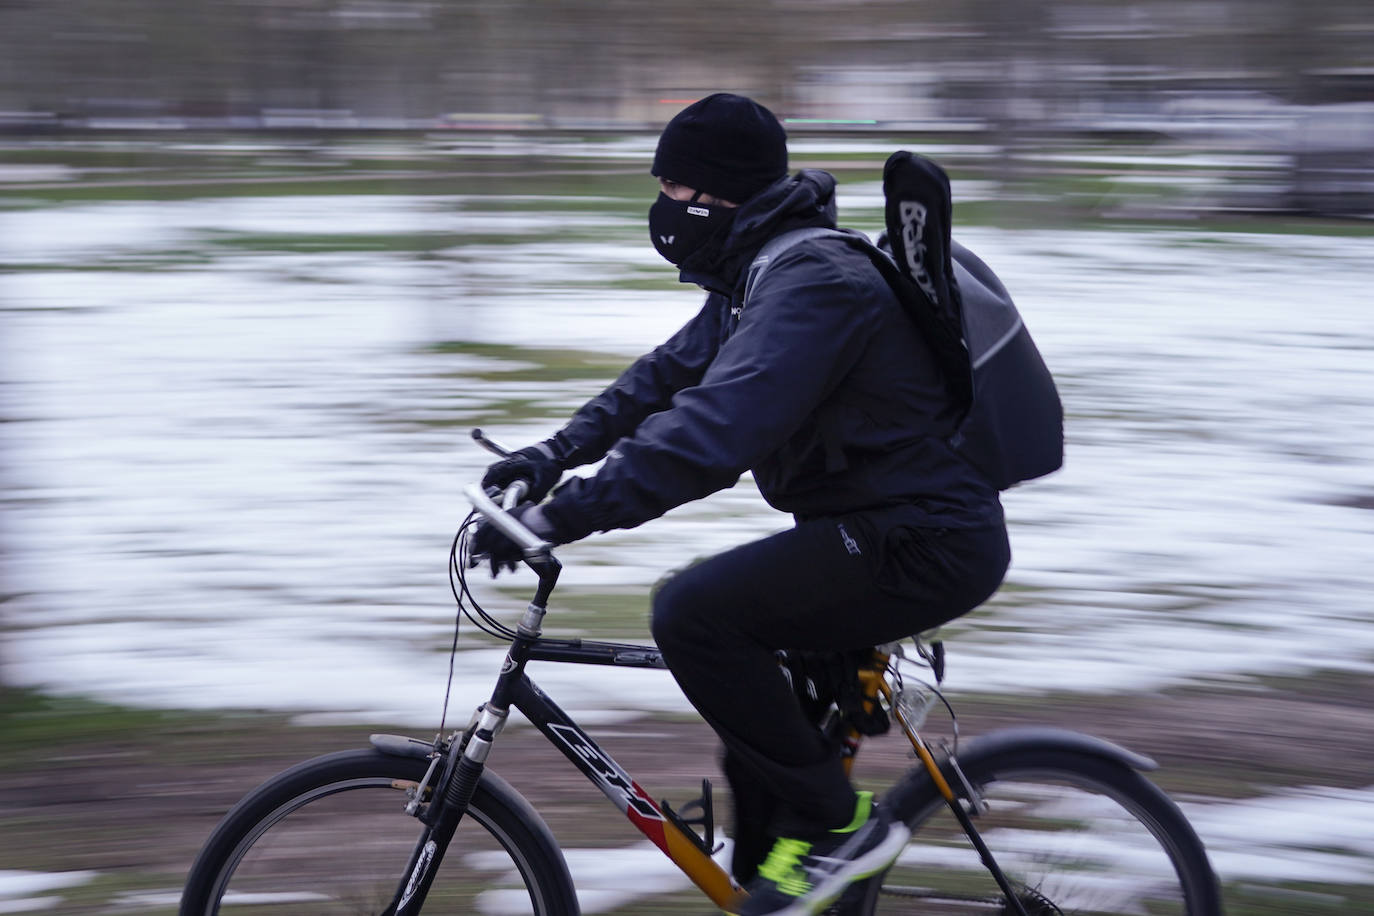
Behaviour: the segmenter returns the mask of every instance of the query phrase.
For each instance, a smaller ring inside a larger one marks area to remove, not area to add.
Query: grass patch
[[[643,586],[618,590],[578,592],[570,589],[559,590],[551,601],[549,611],[543,622],[543,636],[556,639],[582,638],[601,642],[627,642],[653,645],[649,625],[651,590]],[[493,591],[502,595],[502,603],[491,602],[487,610],[501,622],[513,627],[530,597],[531,587],[503,584],[479,587],[479,602],[482,592]],[[460,648],[469,640],[490,641],[465,620],[461,629]],[[475,572],[485,579],[486,569],[480,566]],[[437,648],[448,652],[448,642]]]
[[[683,285],[676,275],[660,270],[655,270],[596,283],[596,288],[638,291],[675,292],[682,290]]]
[[[469,240],[466,236],[434,233],[358,234],[337,233],[308,235],[283,234],[249,235],[214,233],[203,237],[213,247],[250,252],[292,253],[347,252],[431,252],[459,245]]]
[[[494,196],[482,199],[468,199],[464,201],[465,209],[472,212],[514,213],[547,213],[551,210],[562,212],[579,212],[617,215],[639,219],[645,217],[651,197],[648,191],[637,183],[632,187],[617,188],[613,194],[598,195],[583,186],[563,194],[543,194],[531,197],[518,196],[512,197]],[[564,229],[556,229],[557,237],[564,237]]]
[[[635,588],[622,591],[586,593],[572,591],[560,592],[554,600],[554,606],[546,619],[547,635],[561,637],[580,637],[606,641],[622,640],[634,642],[653,643],[649,629],[650,591],[646,588]]]
[[[381,421],[404,426],[416,426],[429,429],[457,429],[466,431],[474,427],[507,423],[522,423],[532,421],[560,422],[566,420],[572,410],[563,404],[550,404],[546,398],[532,398],[524,400],[504,399],[490,402],[480,409],[473,410],[463,409],[451,417],[429,417],[399,420],[389,416],[383,417]]]
[[[1360,219],[1342,219],[1292,214],[1215,214],[1196,221],[1166,221],[1162,220],[1112,221],[1106,227],[1129,231],[1139,231],[1144,228],[1202,230],[1223,234],[1235,233],[1270,235],[1295,235],[1366,238],[1374,237],[1374,220]],[[1219,237],[1217,244],[1225,244],[1228,240]]]
[[[54,771],[70,766],[79,766],[106,754],[115,763],[146,751],[154,756],[158,765],[182,765],[222,759],[225,746],[233,747],[235,740],[281,732],[326,736],[317,753],[340,746],[331,734],[346,735],[352,746],[360,746],[368,733],[366,725],[297,730],[290,726],[288,715],[250,710],[222,710],[216,711],[140,709],[81,697],[56,696],[26,688],[0,685],[0,773],[39,764]],[[395,730],[393,725],[379,730]]]
[[[201,267],[211,264],[213,259],[203,252],[181,251],[169,251],[153,255],[138,255],[133,257],[105,254],[86,260],[70,262],[45,262],[26,264],[12,264],[0,263],[0,274],[13,273],[71,274],[120,272],[133,273],[151,273]],[[24,311],[70,311],[84,307],[76,306],[64,306],[60,308],[25,308]],[[100,306],[87,306],[83,308],[97,308]]]
[[[7,161],[32,165],[61,165],[85,174],[68,182],[41,180],[0,188],[0,204],[20,209],[71,202],[159,201],[214,197],[361,194],[463,194],[469,206],[512,212],[594,212],[641,220],[655,190],[646,165],[608,153],[605,157],[535,153],[500,155],[471,154],[451,145],[454,138],[417,135],[406,138],[333,137],[295,144],[258,136],[251,149],[233,148],[244,141],[240,135],[209,136],[187,147],[151,142],[144,136],[81,142],[12,145],[3,151]],[[940,157],[955,179],[993,182],[1002,189],[994,199],[956,202],[956,219],[960,225],[1153,228],[1368,237],[1374,235],[1374,221],[1356,219],[1309,218],[1295,213],[1225,211],[1206,201],[1190,212],[1194,199],[1171,179],[1180,173],[1213,179],[1220,190],[1234,174],[1247,181],[1267,177],[1266,167],[1241,161],[1213,169],[1190,161],[1201,150],[1182,150],[1178,162],[1160,161],[1169,154],[1152,141],[1079,146],[1080,160],[1042,160],[1034,148],[1015,154],[1016,173],[1007,174],[1007,159],[994,151],[949,153]],[[798,151],[792,167],[819,167],[838,172],[844,185],[878,181],[888,151],[931,143],[933,138],[864,136],[857,138],[881,147],[871,152]],[[1141,161],[1096,162],[1104,151],[1121,157],[1141,156]],[[319,248],[307,250],[408,250],[401,247]],[[1158,182],[1122,181],[1123,177],[1158,176]],[[841,222],[854,223],[856,213],[845,211]],[[1178,218],[1161,212],[1161,207],[1178,208]],[[560,137],[572,151],[578,142]]]
[[[630,362],[625,356],[596,351],[565,348],[540,348],[466,341],[451,341],[434,344],[426,348],[429,352],[474,356],[518,364],[511,366],[494,366],[489,369],[461,372],[460,377],[476,378],[491,381],[525,381],[538,382],[612,378],[619,374]]]
[[[1273,885],[1253,883],[1233,883],[1222,887],[1227,916],[1319,916],[1323,914],[1341,914],[1374,913],[1374,888],[1368,885],[1348,884],[1285,883]]]
[[[178,892],[186,876],[178,873],[159,874],[140,871],[122,871],[101,873],[85,884],[63,889],[53,894],[62,898],[63,906],[54,912],[71,913],[106,913],[115,907],[132,911],[133,907],[125,901],[138,899],[138,895],[151,894],[163,895]],[[145,916],[160,916],[177,912],[177,905],[173,903],[150,906],[140,903],[137,911]]]
[[[144,731],[178,726],[194,721],[192,714],[132,708],[76,697],[58,697],[23,688],[0,686],[0,769],[56,744],[66,744],[74,740],[96,743]]]

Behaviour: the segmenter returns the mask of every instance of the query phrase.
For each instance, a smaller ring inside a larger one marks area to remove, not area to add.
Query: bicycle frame
[[[436,872],[470,800],[494,740],[504,728],[512,707],[518,710],[717,906],[730,911],[741,892],[725,869],[710,857],[690,828],[667,816],[658,803],[605,751],[524,673],[527,662],[536,661],[667,669],[659,650],[653,646],[542,638],[540,627],[561,568],[549,545],[540,541],[493,502],[479,487],[469,487],[465,493],[486,518],[525,549],[526,563],[539,575],[539,585],[519,624],[489,700],[479,708],[461,746],[451,749],[446,769],[436,788],[432,816],[422,817],[426,825],[389,911],[397,916],[419,913]],[[873,667],[860,675],[866,703],[886,700],[929,774],[994,877],[1018,911],[1022,909],[927,745],[893,700],[891,687],[885,679],[887,656],[879,654]],[[862,737],[852,732],[847,737],[852,755]],[[977,810],[977,796],[964,784],[970,802]]]
[[[468,816],[507,852],[541,914],[576,913],[576,888],[549,826],[516,790],[485,769],[490,749],[516,708],[719,908],[735,911],[743,891],[712,858],[714,825],[708,783],[703,780],[703,797],[677,810],[655,799],[524,673],[529,661],[667,669],[661,651],[651,645],[543,638],[541,624],[562,567],[551,548],[478,488],[465,491],[481,514],[524,550],[524,561],[540,578],[533,598],[514,629],[473,603],[463,568],[470,558],[463,524],[451,553],[458,605],[478,626],[510,643],[490,698],[480,705],[466,728],[423,741],[396,735],[372,735],[373,750],[324,755],[287,770],[246,796],[215,829],[192,867],[182,899],[182,913],[217,912],[243,862],[277,867],[271,850],[261,859],[256,842],[287,817],[313,801],[357,788],[405,790],[404,811],[424,826],[384,916],[412,916],[420,911],[461,820]],[[1173,872],[1163,871],[1196,916],[1220,914],[1220,887],[1201,842],[1173,801],[1136,772],[1155,769],[1155,762],[1104,740],[1073,731],[1035,726],[999,729],[960,748],[956,723],[954,745],[934,752],[917,731],[939,690],[918,677],[914,689],[905,684],[901,645],[894,642],[858,659],[859,701],[867,713],[888,709],[921,760],[883,793],[882,808],[914,830],[947,806],[1001,893],[965,893],[962,870],[941,886],[925,887],[924,860],[912,864],[899,857],[897,872],[882,871],[847,888],[826,885],[846,912],[872,912],[880,895],[963,902],[1021,916],[1054,908],[1035,870],[1013,884],[994,859],[973,820],[993,810],[1012,811],[1012,834],[1023,835],[1016,793],[1004,809],[983,799],[985,786],[1014,785],[1028,776],[1033,785],[1068,783],[1115,804],[1127,821],[1149,832]],[[871,719],[855,710],[851,687],[843,684],[834,703],[818,723],[828,740],[838,741],[846,770],[852,762]],[[942,643],[918,635],[915,646],[939,685],[943,670]],[[508,508],[520,498],[520,480],[502,494]],[[1048,812],[1047,830],[1063,831],[1061,814]],[[262,877],[250,867],[243,883],[250,887]],[[1020,865],[1021,851],[1013,844],[1011,858]],[[369,886],[365,897],[375,901],[377,888]],[[950,826],[939,826],[942,845]],[[474,893],[471,881],[457,892]],[[702,816],[683,817],[694,806]]]
[[[651,646],[572,640],[550,640],[535,638],[519,651],[513,644],[509,658],[518,659],[506,676],[518,676],[514,683],[513,705],[629,818],[630,822],[672,860],[717,906],[728,910],[739,892],[729,874],[701,850],[695,837],[689,837],[633,778],[522,671],[525,663],[533,660],[625,667],[667,669],[659,650]],[[897,720],[946,801],[955,808],[963,826],[999,883],[1006,880],[994,863],[925,742],[898,709]],[[891,688],[884,676],[887,655],[878,656],[872,668],[861,670],[860,679],[866,702],[875,702],[880,694],[895,711]],[[854,752],[863,737],[855,731],[845,736]],[[854,758],[852,752],[846,759],[847,768]]]
[[[652,842],[718,906],[729,911],[739,892],[729,874],[700,848],[697,838],[675,823],[627,771],[523,672],[529,660],[636,668],[667,669],[658,648],[646,645],[520,637],[512,645],[501,678],[506,690],[499,684],[494,696],[509,691],[510,705],[517,709]],[[880,655],[872,668],[861,670],[860,681],[868,703],[882,696],[894,710],[898,722],[943,797],[951,807],[998,884],[1006,882],[926,743],[892,700],[892,690],[884,675],[887,655]],[[853,732],[846,737],[854,750],[863,737]],[[976,796],[966,788],[970,802],[976,805]],[[1012,898],[1009,885],[1002,888]]]
[[[435,822],[420,839],[395,902],[395,916],[419,912],[430,883],[479,775],[491,743],[501,730],[512,707],[518,710],[592,783],[695,884],[719,907],[727,910],[739,892],[728,873],[702,850],[696,837],[673,821],[643,788],[564,711],[523,672],[529,660],[642,668],[667,669],[658,650],[650,646],[543,639],[522,634],[512,643],[491,700],[479,708],[475,725],[470,728],[466,744],[450,753],[458,761],[437,787],[443,790],[443,806]],[[463,799],[453,787],[464,783],[464,771],[476,768]]]
[[[467,748],[480,741],[482,758],[506,720],[506,714],[495,710],[518,709],[561,753],[622,812],[634,827],[658,847],[715,905],[729,911],[740,893],[728,872],[703,851],[698,837],[666,815],[659,803],[604,749],[523,672],[527,662],[539,661],[667,670],[659,650],[653,646],[574,640],[563,640],[521,635],[511,644],[492,702],[481,706]],[[956,805],[955,797],[926,744],[901,716],[898,721],[947,800]],[[874,669],[861,673],[865,694],[875,700],[880,694],[891,702],[891,688],[883,677],[882,658]],[[443,855],[437,848],[427,857],[420,853],[428,845],[429,837],[423,837],[411,866],[420,863],[425,871],[432,872]],[[414,872],[410,875],[411,897],[395,910],[398,915],[416,911],[421,901]],[[847,737],[855,748],[862,737],[854,732]]]
[[[672,860],[716,905],[726,910],[739,892],[727,872],[699,847],[699,841],[668,817],[650,795],[604,750],[523,672],[514,686],[513,705],[628,818],[630,822]],[[527,660],[542,660],[641,668],[666,668],[658,651],[654,647],[603,643],[539,641],[528,647]]]

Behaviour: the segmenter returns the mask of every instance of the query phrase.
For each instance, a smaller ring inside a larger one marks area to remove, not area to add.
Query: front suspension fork
[[[439,866],[475,792],[493,741],[504,726],[508,710],[493,711],[489,703],[481,709],[478,723],[462,747],[456,746],[449,752],[456,757],[456,764],[443,777],[433,793],[434,801],[420,817],[427,826],[417,843],[392,903],[383,916],[411,916],[420,912]],[[425,789],[422,784],[417,790],[417,801]]]

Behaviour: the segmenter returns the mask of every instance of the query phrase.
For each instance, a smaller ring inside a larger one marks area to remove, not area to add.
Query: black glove
[[[521,449],[489,466],[481,482],[483,489],[494,487],[504,489],[516,480],[525,480],[530,487],[524,498],[533,503],[541,502],[560,478],[564,469],[562,465],[552,457],[551,451],[543,444]]]
[[[496,577],[503,568],[513,572],[524,558],[524,550],[487,520],[479,521],[470,541],[471,566],[475,566],[483,559],[489,559],[492,578]],[[510,511],[511,515],[524,524],[537,536],[557,543],[552,525],[533,502],[523,502]]]

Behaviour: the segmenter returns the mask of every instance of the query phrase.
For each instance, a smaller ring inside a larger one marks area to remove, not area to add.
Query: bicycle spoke
[[[975,820],[980,833],[1015,888],[1022,907],[1032,916],[1130,914],[1165,916],[1187,913],[1179,881],[1166,850],[1135,814],[1096,787],[1079,785],[1060,777],[1028,776],[1015,780],[999,780],[984,787],[989,809]],[[1012,912],[948,810],[934,813],[883,880],[876,911],[881,914],[918,913],[936,915]]]
[[[314,798],[279,819],[260,835],[238,863],[220,903],[224,912],[245,916],[292,913],[301,916],[375,916],[386,911],[421,828],[417,821],[403,813],[405,783],[380,778],[355,781],[345,790]],[[525,884],[511,855],[477,822],[463,824],[451,845],[425,908],[426,913],[520,914],[534,912]]]

